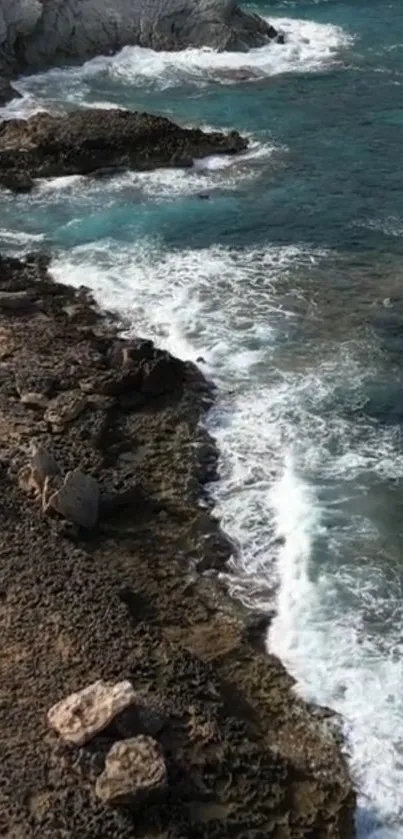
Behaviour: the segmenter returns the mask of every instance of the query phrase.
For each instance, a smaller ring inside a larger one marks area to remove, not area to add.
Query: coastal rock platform
[[[24,260],[0,258],[0,530],[1,548],[0,581],[2,759],[0,765],[0,835],[16,839],[125,839],[151,836],[157,839],[269,839],[352,839],[355,798],[338,738],[327,715],[295,698],[292,679],[278,660],[264,651],[264,625],[225,595],[213,573],[224,567],[232,548],[209,507],[206,484],[216,474],[217,450],[199,423],[215,396],[212,387],[193,364],[182,362],[141,338],[120,339],[117,320],[99,313],[86,289],[75,290],[52,281],[47,256],[28,255]],[[125,712],[83,746],[66,743],[49,727],[47,714],[56,703],[101,679],[108,683],[130,682],[142,702],[135,714]],[[126,750],[113,744],[128,740],[126,752],[151,737],[161,760],[165,794],[152,805],[133,810],[129,802],[112,806],[117,796],[95,794],[108,757]],[[32,460],[33,446],[49,453],[34,462],[54,478],[78,468],[99,486],[99,516],[91,530],[65,519],[60,508],[43,509],[39,495],[23,491],[17,476]],[[63,412],[63,422],[53,423],[49,406],[74,403],[66,395],[82,392],[80,411]]]

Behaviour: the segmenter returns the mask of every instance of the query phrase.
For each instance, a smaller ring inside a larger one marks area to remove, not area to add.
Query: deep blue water
[[[25,98],[9,107],[5,114],[33,112],[34,108],[104,103],[159,112],[185,123],[237,129],[251,137],[250,154],[233,162],[208,160],[191,171],[132,174],[106,181],[56,180],[39,186],[31,197],[0,195],[0,246],[15,251],[44,246],[53,250],[55,275],[67,282],[90,284],[103,304],[116,307],[128,317],[134,329],[151,335],[180,355],[206,358],[206,371],[218,381],[220,397],[209,423],[222,449],[221,480],[214,490],[220,516],[240,548],[233,564],[232,589],[236,596],[278,609],[267,643],[296,675],[303,696],[334,707],[342,715],[351,769],[360,795],[357,822],[361,838],[400,839],[403,835],[403,641],[402,636],[403,428],[403,170],[399,163],[403,137],[403,3],[371,0],[254,3],[254,7],[286,30],[287,43],[243,56],[219,56],[201,51],[166,56],[131,48],[111,59],[100,58],[80,69],[60,70],[20,81]],[[241,68],[251,79],[235,82],[233,74]],[[281,549],[274,538],[280,534],[287,538]],[[210,201],[200,201],[200,193],[208,192]]]

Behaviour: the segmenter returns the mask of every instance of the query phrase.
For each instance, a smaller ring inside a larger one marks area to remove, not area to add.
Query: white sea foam
[[[364,222],[357,222],[356,226],[378,231],[386,235],[399,238],[403,236],[403,218],[394,216],[388,216],[382,219],[381,218],[369,219]]]
[[[16,87],[21,93],[21,98],[14,98],[6,105],[0,108],[0,119],[26,119],[36,114],[47,110],[46,104],[39,97],[24,90],[24,83],[22,82],[19,84],[16,83]]]
[[[341,568],[337,574],[325,568],[315,580],[311,566],[312,554],[316,538],[329,535],[321,523],[321,511],[314,494],[299,476],[291,459],[285,466],[284,475],[276,489],[273,499],[278,529],[287,539],[280,552],[278,612],[271,629],[269,648],[275,651],[298,680],[301,695],[331,707],[343,715],[352,771],[360,794],[358,819],[359,835],[395,839],[403,835],[403,827],[379,827],[379,823],[402,822],[403,739],[401,735],[403,712],[401,689],[403,670],[403,644],[400,631],[402,617],[401,586],[396,580],[394,627],[384,648],[367,634],[363,619],[368,606],[378,618],[382,615],[382,601],[379,595],[379,584],[383,577],[381,556],[378,569],[365,571],[365,565],[352,577]],[[337,605],[343,585],[349,593],[354,592],[354,608],[343,611]]]
[[[92,80],[100,78],[138,87],[151,87],[160,90],[186,85],[200,88],[213,83],[222,84],[238,84],[243,81],[252,81],[286,73],[320,71],[340,61],[341,51],[352,44],[353,39],[346,31],[334,25],[282,17],[271,18],[271,22],[287,36],[285,45],[272,43],[265,47],[252,50],[246,53],[216,52],[210,49],[189,49],[179,52],[158,52],[138,47],[126,47],[116,55],[111,57],[101,56],[87,62],[81,67],[51,69],[47,72],[23,78],[18,81],[18,88],[23,95],[23,99],[14,101],[0,111],[0,115],[26,117],[47,107],[53,107],[60,101],[92,106],[117,107],[107,100],[95,103],[90,95]]]
[[[38,247],[45,237],[44,234],[37,234],[20,231],[16,231],[6,228],[0,228],[0,238],[1,248],[6,249],[15,249],[21,251]]]
[[[340,348],[336,342],[292,365],[278,366],[277,340],[298,315],[281,304],[283,287],[290,288],[325,255],[306,248],[274,248],[244,252],[215,247],[202,251],[163,252],[156,242],[117,250],[112,241],[81,247],[54,263],[56,277],[77,286],[83,282],[92,287],[102,305],[121,311],[136,332],[149,334],[183,358],[205,358],[205,367],[221,384],[221,397],[209,420],[222,452],[221,479],[214,492],[223,524],[240,548],[234,563],[233,591],[245,599],[257,599],[268,608],[277,597],[277,614],[267,642],[297,678],[301,694],[332,707],[343,714],[351,765],[360,792],[359,835],[376,839],[402,839],[402,820],[403,754],[402,637],[403,601],[398,561],[395,575],[390,571],[385,591],[385,558],[376,519],[371,516],[371,498],[368,494],[368,475],[377,480],[403,477],[403,456],[395,427],[381,428],[359,418],[330,410],[334,391],[342,386],[348,392],[350,409],[355,409],[372,361],[363,369],[355,355],[354,344]],[[382,636],[370,627],[380,617],[387,630]],[[286,539],[283,547],[276,542],[278,535]],[[388,569],[394,565],[386,556]]]
[[[265,47],[252,50],[245,54],[235,53],[218,53],[209,49],[189,49],[178,53],[160,52],[134,47],[126,47],[118,55],[108,59],[100,58],[86,64],[86,74],[105,72],[113,79],[136,85],[156,84],[160,88],[169,88],[185,83],[201,86],[214,82],[229,84],[290,72],[314,72],[338,60],[338,54],[341,48],[351,43],[351,38],[345,31],[336,26],[286,18],[271,18],[273,25],[286,34],[286,41],[284,45],[273,43]]]
[[[217,155],[196,160],[192,168],[163,168],[152,171],[128,171],[113,174],[107,181],[108,200],[113,200],[117,193],[125,194],[135,200],[143,200],[150,199],[163,202],[183,196],[208,195],[215,190],[225,191],[233,189],[244,182],[250,182],[258,177],[262,166],[274,155],[284,155],[287,149],[271,143],[260,143],[251,137],[248,151],[235,155]],[[105,203],[105,181],[81,176],[68,176],[39,180],[35,193],[31,198],[32,202],[59,201],[61,192],[79,201],[81,197],[87,201],[90,196],[96,202],[99,194],[102,198]]]

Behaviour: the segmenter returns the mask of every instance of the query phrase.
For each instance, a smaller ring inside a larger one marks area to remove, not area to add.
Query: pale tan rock
[[[58,430],[68,423],[76,419],[79,415],[87,406],[87,399],[80,390],[75,390],[61,393],[50,402],[44,416],[45,420],[52,425],[54,430]]]
[[[167,785],[167,770],[162,750],[159,744],[151,737],[142,735],[115,743],[110,750],[106,758],[104,772],[98,777],[95,790],[98,797],[105,803],[116,805],[128,804],[132,806],[142,806],[155,797],[163,793]]]
[[[36,407],[45,409],[48,404],[48,400],[44,394],[37,392],[33,391],[29,391],[22,394],[20,398],[22,403],[30,407]]]
[[[100,680],[80,691],[72,694],[52,707],[48,713],[48,723],[66,742],[80,746],[92,739],[95,735],[107,727],[116,716],[135,701],[135,692],[130,682],[126,680],[118,683],[105,682]]]
[[[18,477],[20,487],[28,492],[33,492],[37,498],[41,497],[43,493],[46,481],[52,478],[60,477],[60,469],[54,457],[51,452],[43,447],[32,444],[30,462],[20,470]]]
[[[53,509],[69,521],[91,530],[97,524],[99,509],[99,499],[100,495],[98,482],[91,476],[84,474],[79,468],[67,473],[63,483],[52,492],[52,485],[46,487],[46,499],[44,499],[44,510]]]

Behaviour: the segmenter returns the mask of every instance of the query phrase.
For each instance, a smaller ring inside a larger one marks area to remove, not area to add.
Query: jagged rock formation
[[[119,168],[152,169],[161,166],[192,166],[193,159],[213,154],[231,154],[242,151],[247,147],[247,142],[237,133],[204,132],[198,129],[184,129],[167,119],[148,114],[112,109],[76,109],[64,115],[55,115],[40,113],[27,120],[10,120],[0,124],[0,184],[12,189],[29,189],[36,177],[86,174]],[[0,308],[6,306],[8,298],[0,298]],[[16,300],[10,296],[10,305]]]
[[[82,62],[98,54],[111,54],[129,43],[160,50],[178,50],[193,46],[208,46],[221,50],[246,50],[266,44],[277,35],[276,30],[260,17],[243,11],[234,0],[134,0],[0,0],[0,76],[23,71],[32,71],[70,62]],[[0,85],[0,95],[6,96],[6,86]]]

